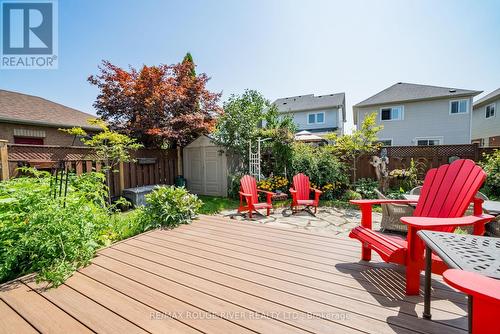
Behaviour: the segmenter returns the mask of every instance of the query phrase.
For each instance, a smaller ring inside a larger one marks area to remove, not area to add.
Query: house
[[[90,132],[99,130],[98,128],[91,126],[87,123],[87,119],[96,118],[94,116],[60,104],[39,97],[11,91],[4,90],[0,90],[0,139],[6,140],[10,143],[21,144],[44,145],[60,145],[64,146],[81,144],[79,140],[74,141],[74,137],[58,130],[60,128],[81,127]]]
[[[500,88],[473,103],[472,122],[472,142],[480,143],[480,146],[495,147],[500,147],[500,117],[497,115],[500,107]]]
[[[480,91],[415,84],[399,82],[353,106],[354,123],[359,129],[365,117],[373,112],[377,113],[377,123],[384,127],[379,133],[380,141],[385,145],[405,146],[420,145],[471,144],[471,126],[473,97],[481,93]]]
[[[296,124],[299,131],[308,131],[320,135],[324,135],[328,133],[335,132],[341,136],[344,131],[344,123],[346,122],[345,93],[332,94],[316,96],[313,94],[289,97],[278,99],[272,103],[277,107],[279,112],[283,114],[292,116]]]

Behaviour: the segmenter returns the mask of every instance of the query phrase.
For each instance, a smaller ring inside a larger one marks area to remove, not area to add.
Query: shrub
[[[273,176],[266,179],[257,182],[257,187],[260,189],[268,191],[274,191],[272,192],[279,191],[284,192],[288,191],[288,188],[289,182],[285,177],[281,176]]]
[[[387,192],[386,197],[390,199],[405,199],[403,195],[407,192],[401,187],[397,189],[391,189]]]
[[[66,198],[53,198],[50,193],[51,176],[47,173],[31,170],[32,177],[22,177],[0,183],[0,282],[31,272],[38,271],[38,279],[46,280],[58,286],[77,268],[89,262],[106,238],[102,233],[107,223],[108,211],[103,197],[99,199],[97,195],[106,193],[103,174],[93,173],[78,177],[72,176]]]
[[[298,173],[303,173],[309,177],[312,185],[324,191],[322,198],[329,200],[340,197],[340,196],[348,186],[349,180],[348,170],[347,166],[334,155],[329,147],[315,147],[301,143],[296,143],[293,147],[292,161],[290,171],[292,176]]]
[[[410,165],[407,169],[395,169],[389,172],[389,176],[395,180],[396,180],[395,184],[406,191],[409,191],[415,187],[421,184],[421,180],[419,180],[419,174],[424,174],[420,172],[425,168],[422,163],[415,162],[411,158]]]
[[[346,201],[353,200],[358,200],[362,199],[362,195],[359,193],[350,189],[345,192],[344,196],[343,196]]]
[[[358,193],[365,199],[375,199],[378,197],[375,191],[378,187],[378,181],[371,179],[365,178],[361,178],[356,181],[353,185],[354,190]]]
[[[243,172],[237,172],[228,175],[228,197],[234,199],[239,199],[240,183],[240,181],[244,174]]]
[[[117,212],[113,214],[109,217],[109,222],[106,227],[106,228],[102,233],[106,244],[128,238],[141,233],[145,231],[144,220],[142,217],[143,213],[143,208],[137,208],[137,209],[125,212]]]
[[[500,198],[500,150],[498,149],[491,154],[485,155],[484,159],[481,163],[482,167],[487,174],[487,178],[484,185],[483,189],[485,193],[489,196],[493,198]]]
[[[194,216],[198,213],[203,203],[196,195],[190,194],[184,187],[163,186],[157,188],[152,192],[146,196],[146,205],[143,211],[142,218],[144,221],[144,226],[145,230],[158,227],[171,228],[183,224],[189,223]]]

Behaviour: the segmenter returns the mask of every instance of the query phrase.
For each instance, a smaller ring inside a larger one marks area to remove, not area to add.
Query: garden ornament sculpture
[[[389,163],[389,159],[386,155],[382,154],[381,153],[381,157],[376,156],[372,156],[370,163],[375,169],[376,176],[383,191],[387,191],[389,176],[389,172],[387,167]]]

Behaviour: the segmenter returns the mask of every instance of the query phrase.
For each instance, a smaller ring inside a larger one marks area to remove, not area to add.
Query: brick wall
[[[67,146],[72,145],[73,141],[73,136],[62,132],[58,130],[58,128],[51,127],[37,126],[17,124],[5,123],[0,123],[0,139],[6,140],[10,143],[14,143],[14,133],[21,134],[20,136],[32,137],[34,136],[39,138],[43,135],[43,145],[56,145]],[[82,145],[80,141],[77,139],[73,145]]]

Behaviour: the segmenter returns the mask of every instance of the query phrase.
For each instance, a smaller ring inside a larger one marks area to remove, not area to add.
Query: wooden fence
[[[70,170],[79,175],[86,172],[102,170],[102,166],[93,150],[88,147],[36,145],[8,144],[0,141],[0,156],[2,171],[2,179],[14,178],[18,173],[17,169],[21,166],[29,166],[44,170],[52,170],[59,162],[64,161]],[[117,172],[111,174],[111,190],[112,196],[119,196],[122,190],[126,188],[157,184],[173,184],[174,182],[177,161],[175,151],[171,150],[147,149],[142,149],[132,153],[134,162],[120,164]]]
[[[457,157],[463,159],[470,159],[477,162],[481,160],[484,153],[489,154],[496,148],[481,148],[476,144],[466,144],[464,145],[450,145],[428,146],[392,146],[383,148],[386,152],[389,162],[389,170],[398,169],[404,169],[410,166],[411,158],[417,164],[421,173],[425,174],[428,170],[450,162],[450,160]],[[376,178],[375,171],[369,162],[372,155],[368,155],[360,158],[357,168],[357,178]],[[381,156],[380,151],[373,155]]]
[[[18,166],[32,166],[40,169],[51,170],[59,161],[66,161],[69,168],[79,175],[86,172],[102,170],[102,165],[98,161],[93,150],[85,147],[43,146],[32,145],[10,144],[0,140],[0,162],[2,179],[16,176]],[[157,184],[173,184],[177,168],[177,158],[174,150],[141,149],[132,154],[136,162],[124,163],[119,166],[119,173],[112,173],[111,190],[113,196],[119,196],[122,190],[126,188]],[[480,161],[484,153],[492,153],[495,148],[479,148],[477,144],[464,145],[416,146],[394,146],[384,148],[389,159],[389,170],[409,168],[411,158],[418,164],[419,170],[423,175],[428,169],[437,167],[443,164],[449,163],[450,159],[457,157]],[[371,155],[361,157],[357,166],[357,178],[376,178],[374,169],[369,162]]]

